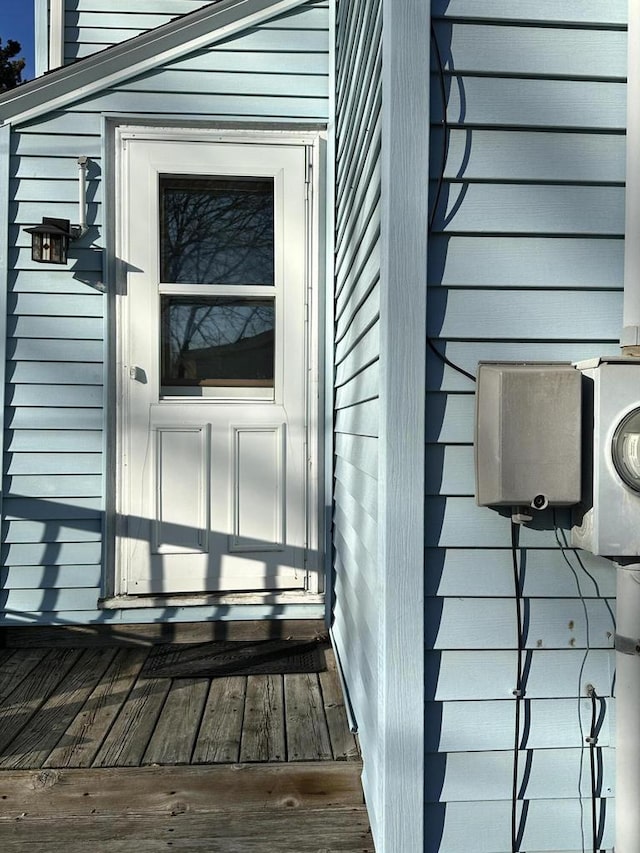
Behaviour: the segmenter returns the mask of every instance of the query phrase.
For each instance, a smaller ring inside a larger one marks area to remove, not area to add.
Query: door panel
[[[125,200],[122,255],[128,271],[118,330],[122,363],[120,512],[122,536],[119,557],[124,592],[136,594],[304,588],[307,518],[307,309],[306,305],[307,223],[304,146],[127,139],[123,157]]]
[[[233,427],[233,474],[232,493],[234,497],[233,532],[230,543],[230,550],[234,552],[264,550],[283,550],[285,539],[285,475],[284,443],[285,425],[281,424],[273,427]]]
[[[209,455],[210,433],[209,425],[185,429],[180,427],[168,428],[158,427],[155,431],[155,508],[153,519],[152,553],[158,554],[183,553],[207,553],[209,545],[208,539],[210,496]]]

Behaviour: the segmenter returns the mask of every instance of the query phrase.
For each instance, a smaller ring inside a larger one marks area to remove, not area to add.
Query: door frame
[[[295,127],[259,129],[239,127],[168,126],[145,123],[137,124],[134,119],[119,123],[107,121],[105,160],[105,179],[112,187],[105,202],[110,211],[111,250],[107,254],[107,281],[112,282],[107,336],[109,357],[110,387],[107,393],[110,431],[109,454],[114,463],[108,467],[108,511],[106,529],[106,573],[102,608],[217,604],[254,604],[320,603],[324,601],[325,581],[324,575],[325,483],[324,365],[325,321],[325,203],[323,186],[326,134],[317,126],[310,128]],[[123,155],[125,141],[130,139],[156,141],[198,142],[303,146],[306,152],[306,188],[308,200],[306,222],[306,346],[308,365],[305,400],[307,419],[307,506],[317,508],[306,516],[307,555],[306,566],[308,579],[305,591],[289,591],[148,595],[127,595],[123,556],[127,509],[123,494],[123,439],[127,419],[123,338],[118,332],[126,315],[126,262],[123,257],[127,186]]]

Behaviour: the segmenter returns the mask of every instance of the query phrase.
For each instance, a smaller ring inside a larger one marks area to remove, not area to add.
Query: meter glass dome
[[[625,483],[636,492],[640,492],[640,406],[626,415],[620,422],[615,431],[612,442],[612,456],[614,465],[618,474]]]

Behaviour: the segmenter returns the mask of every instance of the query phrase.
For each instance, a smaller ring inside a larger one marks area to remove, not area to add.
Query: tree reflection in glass
[[[246,177],[192,177],[164,175],[160,177],[161,260],[161,280],[165,283],[274,285],[274,197],[273,179]]]
[[[208,298],[163,296],[161,301],[162,323],[162,386],[238,386],[273,387],[274,375],[274,338],[275,320],[274,299],[212,297]]]

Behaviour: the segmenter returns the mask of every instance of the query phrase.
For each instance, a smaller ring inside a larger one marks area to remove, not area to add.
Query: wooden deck
[[[84,646],[58,643],[53,647],[30,646],[0,650],[0,840],[3,851],[85,851],[93,847],[98,853],[125,851],[189,850],[226,851],[230,853],[374,851],[359,781],[361,764],[357,741],[349,730],[333,654],[326,649],[326,671],[306,674],[230,676],[219,678],[152,678],[140,673],[151,646],[99,644]]]

